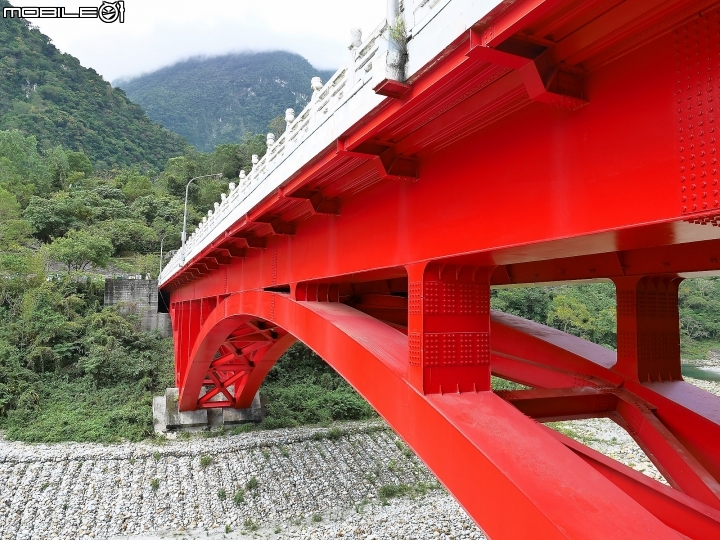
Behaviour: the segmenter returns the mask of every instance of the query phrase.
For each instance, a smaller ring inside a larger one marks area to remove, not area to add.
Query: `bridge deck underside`
[[[711,2],[625,0],[614,2],[547,1],[505,3],[449,46],[444,55],[414,77],[407,95],[386,101],[228,229],[161,286],[170,294],[180,407],[247,406],[275,361],[296,338],[304,341],[342,374],[409,443],[492,538],[583,538],[708,538],[720,535],[720,406],[716,398],[681,381],[677,292],[682,278],[720,273],[720,194],[716,148],[716,95],[720,90],[720,10]],[[617,288],[617,354],[539,325],[489,311],[489,287],[611,279]],[[673,487],[662,486],[542,426],[543,421],[591,417],[609,417],[629,431]],[[490,391],[490,373],[527,385],[528,390],[497,394]]]

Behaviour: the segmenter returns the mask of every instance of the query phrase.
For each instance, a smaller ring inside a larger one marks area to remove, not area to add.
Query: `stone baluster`
[[[286,131],[289,135],[290,130],[290,126],[295,119],[295,112],[293,108],[289,108],[285,110]],[[286,137],[286,142],[287,140],[287,135]]]
[[[313,92],[311,99],[310,106],[309,117],[308,121],[309,125],[314,125],[317,112],[317,108],[319,96],[322,90],[323,86],[322,81],[320,77],[313,77],[311,80],[311,88]]]
[[[271,148],[275,145],[275,135],[272,133],[268,133],[266,139],[267,151],[269,152]]]
[[[230,182],[228,188],[229,186],[229,191],[231,192],[236,189],[236,184],[232,182]]]
[[[313,77],[311,80],[311,88],[313,92],[311,99],[311,103],[316,102],[321,91],[323,87],[322,79],[319,77]]]
[[[358,54],[359,54],[362,43],[362,32],[360,28],[352,28],[350,32],[351,34],[351,43],[349,47],[350,53],[350,62],[346,74],[348,90],[351,90],[354,86],[358,78],[358,74],[356,74],[356,69],[355,65]]]

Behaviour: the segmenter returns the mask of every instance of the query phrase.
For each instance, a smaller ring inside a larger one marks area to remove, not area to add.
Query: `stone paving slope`
[[[392,431],[376,422],[341,426],[346,433],[338,438],[317,438],[338,432],[319,429],[278,430],[207,439],[171,442],[165,445],[127,444],[112,446],[73,444],[45,446],[3,442],[0,448],[0,539],[108,537],[119,534],[220,526],[227,521],[243,523],[249,519],[262,524],[273,523],[335,507],[346,508],[363,499],[375,497],[381,485],[435,483],[433,476],[399,441]],[[253,478],[257,478],[258,488],[244,490],[244,501],[236,506],[233,496]],[[218,495],[221,488],[225,490],[225,500]]]
[[[327,539],[342,537],[362,539],[485,538],[451,496],[442,489],[425,489],[436,486],[434,477],[381,422],[343,424],[336,430],[305,428],[169,442],[165,445],[129,444],[106,446],[89,444],[31,445],[0,441],[0,539],[97,538],[167,539],[172,538],[299,538]],[[665,481],[625,431],[604,418],[580,421],[555,423],[554,427],[651,477]],[[379,488],[388,484],[415,486],[410,495],[385,502],[378,499]],[[257,490],[244,489],[244,501],[236,506],[233,495],[253,478],[258,480]],[[720,383],[685,379],[719,396]],[[156,491],[151,482],[158,480]],[[218,495],[224,488],[225,499]]]

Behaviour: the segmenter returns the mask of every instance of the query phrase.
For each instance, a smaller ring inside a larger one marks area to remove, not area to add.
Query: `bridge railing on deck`
[[[312,81],[313,94],[310,102],[297,117],[286,114],[287,130],[275,141],[269,136],[267,153],[259,160],[254,156],[252,170],[246,175],[242,171],[237,184],[229,183],[229,194],[221,194],[221,201],[216,203],[189,237],[185,244],[164,268],[159,278],[160,285],[177,272],[222,232],[243,216],[285,182],[304,165],[334,142],[340,135],[380,104],[384,98],[374,93],[372,88],[385,78],[388,46],[385,34],[386,24],[384,20],[363,42],[350,46],[351,62],[338,70],[323,86],[318,77]],[[462,26],[467,23],[457,15],[468,16],[467,20],[486,14],[497,2],[478,0],[406,0],[402,14],[409,36],[415,39],[408,47],[410,59],[407,70],[408,78],[448,46],[465,27],[455,28],[460,20]],[[423,31],[430,26],[438,26],[430,32]],[[425,34],[421,40],[416,39],[421,31]],[[445,16],[436,17],[445,11]]]

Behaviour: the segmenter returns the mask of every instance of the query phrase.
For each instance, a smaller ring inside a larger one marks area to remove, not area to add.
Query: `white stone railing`
[[[386,98],[373,93],[372,88],[386,77],[386,59],[388,46],[385,34],[385,21],[362,42],[358,30],[352,30],[351,61],[339,70],[323,85],[318,77],[312,80],[313,94],[309,104],[296,117],[291,109],[286,112],[287,130],[276,140],[269,133],[267,153],[260,159],[253,155],[253,169],[246,175],[242,170],[237,184],[229,183],[229,194],[222,194],[221,198],[188,238],[185,244],[164,268],[159,278],[160,285],[178,272],[186,262],[190,261],[223,232],[283,184],[298,170],[331,144],[344,132],[358,122]],[[499,0],[405,0],[402,14],[411,40],[408,44],[408,62],[405,76],[409,78],[446,49],[455,39],[498,4]]]

